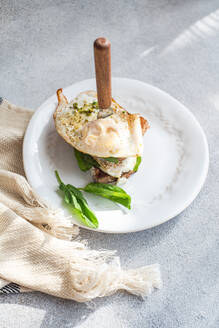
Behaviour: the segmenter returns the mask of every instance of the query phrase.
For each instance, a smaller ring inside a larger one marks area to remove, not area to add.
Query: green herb
[[[119,162],[118,158],[110,157],[106,157],[108,158],[101,158],[104,160],[114,163],[118,163]]]
[[[88,115],[88,116],[92,114],[94,111],[95,110],[99,108],[98,105],[97,101],[95,101],[91,103],[86,103],[85,101],[82,107],[78,107],[78,103],[73,103],[73,108],[79,112],[80,113]]]
[[[99,165],[95,159],[91,156],[87,154],[85,154],[81,152],[76,149],[74,149],[75,156],[77,160],[79,168],[83,171],[87,171],[93,167],[99,167]]]
[[[93,110],[94,109],[87,109],[81,108],[83,109],[78,109],[78,112],[84,114],[88,115],[88,116],[92,114]]]
[[[73,107],[74,109],[78,109],[78,103],[73,103]]]
[[[93,101],[92,106],[92,108],[98,109],[99,108],[98,103],[97,101]]]
[[[139,155],[136,160],[136,163],[133,170],[135,173],[137,171],[139,166],[141,162],[141,158]]]
[[[98,221],[95,215],[88,206],[88,204],[81,191],[77,188],[70,184],[66,185],[63,183],[57,171],[55,171],[55,173],[57,180],[59,184],[59,188],[64,194],[64,200],[72,214],[74,215],[82,222],[87,226],[93,228],[97,228],[98,226]]]
[[[89,184],[85,186],[86,187],[81,189],[81,190],[98,195],[99,196],[109,199],[113,201],[121,204],[129,209],[131,208],[131,197],[121,188],[120,187],[108,184],[100,183],[89,183]]]

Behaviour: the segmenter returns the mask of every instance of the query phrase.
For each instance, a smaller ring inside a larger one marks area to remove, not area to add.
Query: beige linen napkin
[[[119,260],[114,251],[105,251],[90,250],[85,243],[74,238],[79,232],[78,228],[71,223],[71,218],[65,217],[61,210],[55,210],[48,207],[34,192],[25,179],[22,156],[22,146],[24,133],[33,112],[23,108],[12,105],[5,100],[0,99],[0,112],[0,293],[7,293],[34,290],[64,298],[82,302],[88,301],[94,298],[109,295],[119,290],[125,290],[133,294],[144,296],[150,294],[154,288],[160,288],[162,284],[160,274],[159,266],[156,264],[132,270],[125,271],[121,269]]]

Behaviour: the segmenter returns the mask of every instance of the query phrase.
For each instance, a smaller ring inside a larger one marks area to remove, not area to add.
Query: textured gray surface
[[[210,148],[210,169],[206,184],[197,198],[183,213],[171,221],[150,230],[126,235],[109,235],[84,231],[81,235],[89,240],[91,247],[117,249],[124,266],[129,268],[159,262],[163,273],[164,289],[156,292],[144,302],[133,296],[121,293],[108,298],[96,300],[91,307],[37,293],[0,297],[0,327],[54,327],[101,327],[106,328],[135,327],[172,328],[183,327],[214,328],[219,327],[218,276],[219,267],[218,263],[219,175],[219,153],[218,149],[219,125],[219,0],[192,0],[178,1],[170,0],[114,1],[71,1],[65,0],[27,1],[23,0],[17,1],[1,0],[0,19],[0,79],[0,95],[19,105],[36,108],[59,87],[66,86],[94,75],[92,52],[92,41],[98,36],[103,35],[109,37],[112,42],[112,71],[114,76],[128,77],[142,80],[160,87],[175,97],[191,109],[205,130]]]

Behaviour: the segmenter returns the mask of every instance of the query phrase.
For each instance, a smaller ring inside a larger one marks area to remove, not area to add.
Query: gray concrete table
[[[165,90],[191,109],[206,132],[210,148],[210,170],[204,187],[192,205],[174,219],[160,226],[147,231],[125,235],[110,235],[83,231],[82,236],[90,241],[91,247],[100,248],[117,249],[124,266],[128,268],[159,262],[161,266],[165,287],[144,301],[122,292],[107,298],[95,300],[91,307],[37,293],[0,297],[0,327],[45,327],[99,327],[104,328],[119,327],[164,327],[171,328],[184,327],[214,328],[219,327],[218,280],[218,228],[219,206],[219,23],[219,1],[189,0],[185,1],[169,0],[141,0],[79,1],[58,0],[30,1],[0,0],[0,95],[17,104],[35,109],[39,105],[58,88],[94,76],[92,41],[99,36],[107,36],[112,42],[112,76],[135,78],[155,85]]]

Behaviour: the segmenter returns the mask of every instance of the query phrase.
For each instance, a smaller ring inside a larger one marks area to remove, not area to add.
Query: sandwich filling
[[[143,131],[142,124],[143,120],[147,123],[139,114],[130,114],[120,106],[112,99],[112,112],[104,118],[98,118],[99,109],[97,101],[97,94],[93,91],[82,92],[69,103],[63,95],[61,88],[57,92],[59,103],[56,111],[54,117],[57,131],[65,140],[81,153],[90,155],[97,164],[95,168],[102,171],[98,173],[104,173],[112,177],[115,182],[122,177],[124,173],[133,172],[138,157],[142,156],[143,150]],[[93,169],[93,175],[98,174]]]

